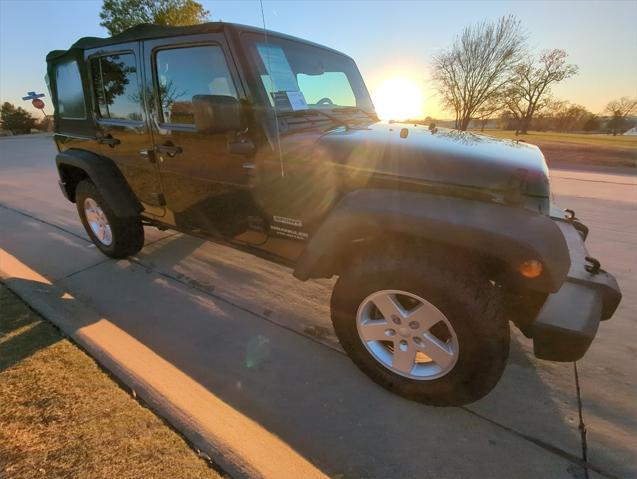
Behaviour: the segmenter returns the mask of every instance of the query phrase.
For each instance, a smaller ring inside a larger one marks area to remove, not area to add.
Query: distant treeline
[[[548,109],[535,116],[529,126],[529,130],[538,131],[602,133],[621,135],[637,125],[637,117],[629,116],[618,120],[616,116],[597,115],[578,105],[573,105],[565,102],[561,102],[555,109]],[[521,131],[519,119],[509,112],[505,111],[496,117],[484,119],[472,119],[469,125],[469,129],[498,129],[514,131]],[[408,122],[431,126],[455,128],[455,120],[435,119],[427,116],[424,120],[408,120]]]

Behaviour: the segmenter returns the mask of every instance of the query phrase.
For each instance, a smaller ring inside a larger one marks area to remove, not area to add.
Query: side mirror
[[[203,133],[218,133],[232,131],[239,131],[243,129],[241,118],[241,110],[239,101],[235,97],[220,95],[196,95],[192,97],[194,120],[197,131]]]

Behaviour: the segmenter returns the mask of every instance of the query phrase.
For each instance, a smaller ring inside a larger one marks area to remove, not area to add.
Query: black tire
[[[440,261],[416,260],[412,259],[376,259],[360,261],[339,277],[333,291],[331,300],[332,322],[340,342],[354,363],[375,382],[387,389],[408,399],[436,406],[464,405],[480,399],[493,389],[503,373],[509,353],[509,324],[504,316],[499,290],[477,272],[465,267],[453,267]],[[458,337],[459,350],[457,362],[447,374],[436,379],[414,379],[400,375],[386,367],[367,350],[357,331],[356,318],[358,307],[370,294],[389,289],[405,291],[416,295],[433,304],[444,314]]]
[[[136,253],[143,247],[144,241],[144,231],[140,216],[122,218],[115,215],[112,209],[104,199],[92,181],[85,179],[78,183],[75,192],[75,200],[78,212],[83,225],[87,233],[98,249],[107,256],[117,259],[124,258]],[[102,210],[108,221],[111,228],[112,238],[112,242],[107,246],[98,239],[92,230],[87,220],[84,205],[87,198],[93,199]]]

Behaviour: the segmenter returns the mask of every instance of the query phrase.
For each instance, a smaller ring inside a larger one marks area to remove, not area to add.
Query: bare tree
[[[553,128],[559,132],[569,132],[577,130],[582,130],[585,122],[590,114],[585,107],[576,104],[572,104],[567,101],[556,101],[550,113],[550,119],[553,124]]]
[[[503,107],[503,101],[501,95],[497,95],[497,96],[488,101],[484,103],[478,108],[473,116],[474,119],[478,121],[480,125],[481,131],[484,131],[486,125],[490,121],[495,117],[502,111]]]
[[[539,58],[528,58],[516,66],[514,79],[505,95],[505,103],[518,122],[520,132],[526,134],[535,113],[545,107],[548,103],[551,86],[564,80],[576,74],[578,70],[577,66],[566,62],[567,53],[562,50],[554,49],[542,53]]]
[[[626,122],[626,118],[634,113],[637,109],[637,99],[632,99],[628,97],[619,98],[621,99],[610,101],[604,110],[612,115],[609,126],[614,136],[623,132],[624,126]]]
[[[444,105],[455,112],[456,128],[466,130],[471,120],[483,105],[496,100],[513,79],[515,66],[520,60],[524,49],[525,37],[521,30],[519,21],[514,16],[506,16],[494,21],[487,21],[466,27],[455,40],[451,48],[434,57],[433,76]]]

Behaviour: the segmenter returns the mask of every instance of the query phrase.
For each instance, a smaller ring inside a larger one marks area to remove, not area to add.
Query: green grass
[[[536,142],[540,143],[545,142],[562,142],[593,145],[605,147],[637,148],[637,136],[615,136],[604,134],[588,134],[568,133],[546,132],[538,132],[532,131],[525,135],[515,135],[515,131],[489,129],[482,132],[478,130],[472,130],[476,133],[479,133],[500,138],[517,139],[532,143]]]
[[[61,337],[57,329],[32,311],[4,286],[0,283],[0,478],[24,479],[41,478],[189,478],[200,479],[220,476],[193,452],[180,436],[113,382],[88,356],[67,340]]]

